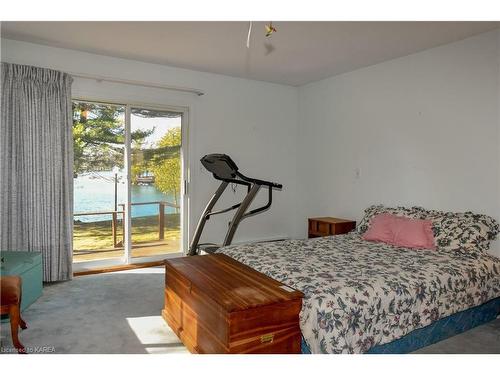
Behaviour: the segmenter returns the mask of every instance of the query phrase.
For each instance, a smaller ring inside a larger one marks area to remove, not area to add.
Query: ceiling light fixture
[[[270,37],[273,33],[277,32],[276,28],[274,27],[273,26],[272,21],[267,25],[265,26],[266,32],[265,36],[268,37]]]
[[[265,25],[266,34],[265,35],[266,37],[270,37],[273,33],[277,32],[277,29],[273,26],[272,21],[270,23]],[[253,22],[251,21],[250,20],[248,30],[246,43],[246,47],[249,48],[250,46],[250,41],[252,30]]]

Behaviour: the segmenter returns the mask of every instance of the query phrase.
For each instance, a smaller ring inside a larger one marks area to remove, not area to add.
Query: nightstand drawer
[[[328,223],[310,219],[309,222],[309,228],[308,233],[317,236],[325,236],[330,235],[330,224]]]
[[[318,223],[318,233],[324,235],[329,235],[331,232],[331,226],[329,223],[319,222]]]
[[[319,218],[308,218],[308,232],[309,238],[342,234],[346,234],[354,229],[356,225],[355,221],[330,217],[323,217]]]

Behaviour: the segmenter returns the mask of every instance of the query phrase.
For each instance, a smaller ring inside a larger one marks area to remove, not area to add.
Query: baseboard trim
[[[232,242],[231,245],[242,245],[255,243],[272,242],[290,240],[290,237],[286,235],[280,235],[276,236],[264,238],[250,239],[249,239]]]

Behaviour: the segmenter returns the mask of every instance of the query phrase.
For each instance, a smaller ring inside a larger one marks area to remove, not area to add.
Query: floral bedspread
[[[485,302],[500,296],[500,259],[486,254],[474,257],[455,255],[446,252],[400,248],[384,244],[365,241],[357,233],[307,240],[298,240],[227,246],[219,251],[281,282],[305,293],[300,319],[302,333],[312,353],[364,353],[372,347],[393,341],[416,329],[426,326],[439,319]]]

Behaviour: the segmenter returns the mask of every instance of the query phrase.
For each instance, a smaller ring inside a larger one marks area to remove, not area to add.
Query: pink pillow
[[[376,216],[372,219],[370,227],[363,237],[363,239],[367,240],[384,242],[396,246],[419,249],[429,249],[434,250],[436,249],[432,227],[432,222],[429,220],[412,219],[388,214],[381,214]]]
[[[392,244],[394,238],[394,234],[393,229],[395,225],[396,216],[388,213],[383,213],[375,216],[371,219],[370,224],[368,230],[364,234],[362,238],[365,240],[383,242],[387,243]]]
[[[428,220],[412,219],[398,216],[393,245],[397,246],[420,249],[429,249],[434,250],[436,249],[434,237],[432,229],[432,221]]]

